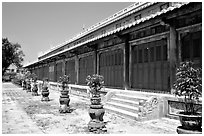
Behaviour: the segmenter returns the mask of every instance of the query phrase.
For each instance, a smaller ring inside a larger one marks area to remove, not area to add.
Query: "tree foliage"
[[[25,56],[22,50],[21,49],[21,45],[17,43],[14,44],[10,42],[7,38],[2,38],[2,74],[4,75],[5,72],[8,67],[12,64],[13,64],[18,67],[21,67],[22,65],[24,55]]]
[[[202,69],[200,68],[194,68],[193,66],[193,62],[189,61],[185,61],[187,62],[181,62],[180,66],[177,70],[176,77],[176,81],[174,85],[175,90],[176,89],[174,93],[178,96],[184,96],[185,108],[185,112],[187,112],[196,113],[195,108],[193,103],[196,103],[202,95],[202,79],[201,75],[202,73]]]
[[[90,92],[95,95],[96,94],[100,91],[104,84],[104,77],[102,75],[94,74],[92,76],[88,75],[86,79],[86,82],[90,89]]]

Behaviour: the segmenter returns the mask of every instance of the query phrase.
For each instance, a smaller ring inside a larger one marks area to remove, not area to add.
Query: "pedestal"
[[[37,84],[34,84],[32,90],[32,95],[34,96],[38,96],[38,91]]]
[[[60,106],[59,111],[61,113],[70,113],[71,111],[71,110],[69,106],[70,99],[68,93],[70,92],[67,90],[62,90],[61,93],[61,95],[59,99]]]
[[[26,82],[25,81],[21,81],[24,82],[22,84],[23,90],[26,90]]]
[[[103,121],[103,117],[105,113],[105,108],[104,110],[103,105],[100,104],[101,100],[101,98],[96,97],[92,97],[91,100],[91,104],[89,110],[89,115],[91,118],[90,122],[88,124],[88,128],[90,132],[99,133],[103,133],[107,132],[107,130],[104,122]]]
[[[30,82],[27,82],[26,85],[27,92],[31,92],[31,86]]]
[[[49,96],[49,92],[48,87],[43,87],[42,90],[42,96],[41,101],[49,101],[49,97],[47,96]]]

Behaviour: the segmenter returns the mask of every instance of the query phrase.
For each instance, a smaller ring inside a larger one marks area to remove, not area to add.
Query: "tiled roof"
[[[122,18],[129,15],[141,10],[147,7],[152,5],[153,4],[157,2],[137,2],[124,9],[122,9],[122,10],[107,18],[98,23],[97,23],[94,25],[86,29],[82,32],[73,37],[67,41],[65,41],[65,42],[58,45],[49,51],[45,53],[40,56],[38,57],[40,57],[50,52],[51,51],[52,51],[59,48],[78,39],[95,31],[105,26]]]
[[[107,32],[106,33],[95,37],[91,39],[84,42],[80,43],[76,45],[61,51],[57,53],[51,55],[39,61],[46,60],[48,58],[52,57],[56,55],[58,55],[65,52],[81,46],[88,43],[102,38],[113,34],[121,31],[134,26],[146,21],[147,21],[158,16],[171,11],[185,5],[189,3],[190,2],[186,2],[184,3],[180,3],[174,4],[174,5],[155,13],[151,14],[147,16],[132,22],[132,23],[122,26],[114,30]]]

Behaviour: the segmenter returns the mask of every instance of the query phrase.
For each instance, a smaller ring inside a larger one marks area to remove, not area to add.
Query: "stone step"
[[[128,100],[136,101],[145,100],[145,101],[149,99],[149,97],[141,96],[134,95],[124,94],[117,94],[113,97],[115,97]]]
[[[125,117],[127,117],[134,120],[138,120],[138,114],[137,113],[133,113],[125,110],[116,108],[109,105],[104,105],[105,110],[111,112],[115,113],[120,116]]]
[[[139,109],[140,108],[132,106],[125,104],[123,104],[114,102],[110,101],[112,102],[108,102],[105,104],[113,107],[114,107],[118,109],[120,109],[134,113],[137,113]]]
[[[114,97],[109,100],[112,102],[114,102],[128,105],[136,107],[140,106],[139,105],[139,101],[135,101],[126,99],[116,98],[118,97]]]

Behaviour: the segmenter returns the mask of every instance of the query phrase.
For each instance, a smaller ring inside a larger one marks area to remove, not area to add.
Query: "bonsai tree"
[[[91,103],[89,109],[89,115],[91,119],[88,124],[88,128],[90,132],[99,133],[103,133],[107,131],[105,124],[103,121],[103,117],[105,113],[105,108],[104,110],[102,103],[101,105],[100,91],[104,84],[104,77],[100,75],[95,74],[92,76],[87,76],[86,80],[88,87],[89,85],[90,90],[89,90],[92,95],[90,99]]]
[[[58,82],[62,84],[62,89],[64,90],[67,86],[69,82],[69,76],[65,75],[61,77],[60,77]]]
[[[184,113],[188,115],[196,115],[197,108],[196,110],[195,103],[197,103],[199,101],[199,97],[203,96],[202,95],[202,83],[201,72],[202,72],[201,68],[195,68],[193,67],[193,63],[190,61],[185,61],[187,62],[182,62],[177,70],[176,77],[176,81],[174,85],[175,91],[175,95],[181,97],[179,96],[183,96],[184,98],[185,107],[184,108]]]
[[[59,101],[60,105],[59,112],[62,113],[69,113],[73,110],[71,110],[69,104],[70,100],[69,95],[69,90],[65,88],[68,87],[69,80],[69,76],[65,75],[61,77],[60,77],[58,82],[62,84],[61,97],[60,95]]]
[[[32,84],[32,95],[37,96],[38,94],[37,80],[37,75],[34,73],[31,74]]]
[[[41,92],[42,96],[41,101],[49,101],[49,97],[47,96],[49,96],[49,92],[48,88],[49,84],[48,78],[44,78],[43,80],[42,89],[42,94]]]
[[[104,83],[104,77],[100,75],[96,74],[95,74],[91,77],[89,74],[86,79],[87,84],[90,88],[90,93],[94,95],[98,94],[102,87],[103,87]]]

